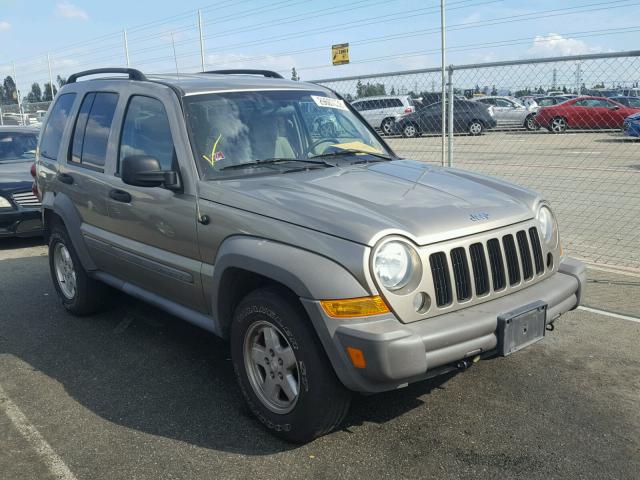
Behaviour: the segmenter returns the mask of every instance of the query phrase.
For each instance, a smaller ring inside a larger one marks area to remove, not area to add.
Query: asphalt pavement
[[[214,336],[121,294],[109,311],[82,319],[70,315],[60,306],[50,280],[45,248],[35,241],[3,240],[0,247],[0,478],[8,480],[43,479],[112,479],[351,478],[375,478],[640,479],[640,322],[577,310],[564,316],[542,341],[510,357],[483,361],[462,373],[370,397],[356,396],[343,428],[302,447],[284,443],[263,430],[244,405],[234,379],[226,345]]]

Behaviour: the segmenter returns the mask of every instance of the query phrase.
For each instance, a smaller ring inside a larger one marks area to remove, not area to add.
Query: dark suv
[[[468,133],[472,135],[481,135],[486,129],[493,128],[497,125],[492,109],[478,102],[466,100],[455,99],[453,103],[453,131],[457,133]],[[406,137],[417,137],[424,133],[440,133],[442,128],[442,105],[440,101],[427,106],[415,112],[399,117],[396,121],[396,131]],[[448,110],[445,116],[448,122]]]
[[[126,292],[228,340],[237,381],[251,411],[268,428],[287,440],[303,442],[335,429],[347,412],[352,391],[370,393],[396,389],[426,378],[464,368],[487,356],[508,355],[541,339],[560,315],[578,306],[584,281],[584,266],[562,254],[558,230],[550,205],[536,193],[490,177],[398,158],[369,125],[337,94],[319,85],[285,80],[271,71],[230,71],[174,76],[146,76],[134,69],[107,69],[71,75],[50,109],[40,140],[36,174],[48,239],[51,276],[62,303],[72,314],[86,315],[108,304],[111,287]],[[78,80],[90,75],[124,73],[127,77]],[[333,128],[317,128],[317,116]]]

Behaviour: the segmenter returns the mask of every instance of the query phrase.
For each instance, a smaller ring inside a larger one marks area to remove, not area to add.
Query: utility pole
[[[130,61],[128,43],[128,38],[126,29],[123,30],[124,46],[126,61],[126,66],[129,67],[130,65]]]
[[[198,22],[199,34],[200,44],[201,66],[203,73],[206,69],[205,64],[205,49],[204,45],[203,26],[201,11],[199,8],[198,13]]]
[[[445,0],[440,0],[441,26],[441,165],[444,166],[446,158],[446,138],[445,140],[446,132],[446,56],[445,51],[446,47],[445,18]]]
[[[174,59],[176,71],[176,74],[179,76],[178,64],[177,59],[175,47],[174,34],[175,33],[171,32],[171,40],[173,52]]]
[[[47,58],[48,68],[49,77],[50,83],[49,81],[50,89],[50,93],[51,99],[52,101],[54,97],[53,84],[53,80],[51,64],[50,55],[51,54],[47,54]]]

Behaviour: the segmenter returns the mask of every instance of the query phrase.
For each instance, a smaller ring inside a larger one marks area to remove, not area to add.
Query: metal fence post
[[[204,45],[203,26],[201,11],[199,8],[198,13],[198,26],[199,32],[200,50],[201,62],[201,66],[203,73],[205,70],[205,49]]]
[[[54,97],[54,93],[53,88],[54,88],[53,83],[52,71],[51,64],[50,55],[48,52],[47,56],[47,60],[49,77],[50,83],[49,81],[50,87],[50,91],[51,99],[52,101]]]
[[[445,166],[446,146],[445,136],[446,134],[446,103],[445,99],[446,91],[446,65],[445,67],[446,59],[446,52],[445,9],[445,0],[441,0],[440,3],[441,29],[441,108],[441,165]]]
[[[123,30],[124,46],[127,67],[131,66],[130,65],[130,61],[128,43],[128,38],[126,29]]]
[[[16,97],[18,106],[18,110],[19,114],[20,124],[23,125],[25,124],[22,103],[20,97],[20,92],[18,86],[17,78],[16,73],[15,62],[12,62],[13,76],[13,81],[14,79]]]
[[[453,75],[453,64],[448,67],[448,128],[447,137],[448,141],[447,150],[447,166],[450,167],[452,166],[453,153],[453,145],[454,123],[454,98]]]

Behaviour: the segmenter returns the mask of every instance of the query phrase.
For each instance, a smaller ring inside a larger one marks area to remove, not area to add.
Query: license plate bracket
[[[502,356],[507,356],[532,344],[540,340],[544,337],[546,328],[546,322],[547,304],[541,301],[537,301],[510,312],[505,313],[498,316],[497,338],[498,340],[498,354]]]

